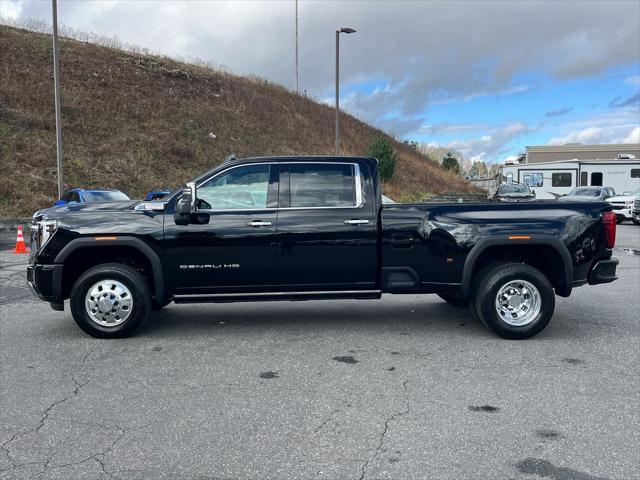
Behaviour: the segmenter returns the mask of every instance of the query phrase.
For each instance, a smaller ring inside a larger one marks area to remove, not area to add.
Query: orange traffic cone
[[[17,235],[16,247],[15,248],[14,253],[29,253],[29,251],[26,246],[23,234],[23,228],[22,226],[18,226]]]

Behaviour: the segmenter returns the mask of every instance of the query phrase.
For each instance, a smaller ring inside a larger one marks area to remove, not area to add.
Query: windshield
[[[601,193],[601,189],[599,188],[577,188],[568,193],[568,196],[582,196],[599,197]]]
[[[502,185],[500,190],[501,194],[510,194],[515,193],[530,194],[531,190],[527,186],[521,185]]]
[[[94,202],[122,201],[131,200],[128,196],[122,192],[118,191],[84,191],[83,195],[87,203]]]

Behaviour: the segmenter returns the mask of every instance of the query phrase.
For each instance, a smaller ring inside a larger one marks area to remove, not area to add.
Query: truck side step
[[[298,301],[328,299],[380,299],[382,291],[378,290],[352,290],[348,291],[309,291],[287,292],[245,293],[226,293],[204,294],[188,294],[174,295],[173,299],[175,303],[205,303],[209,302],[220,303],[236,302],[257,301]]]

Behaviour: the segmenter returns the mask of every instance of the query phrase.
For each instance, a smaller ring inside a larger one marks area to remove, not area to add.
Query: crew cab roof
[[[201,174],[190,181],[196,182],[210,175],[223,167],[239,165],[250,163],[294,162],[308,162],[347,163],[351,163],[355,161],[360,161],[377,162],[376,159],[369,157],[345,156],[265,156],[238,158],[231,154],[224,162]]]

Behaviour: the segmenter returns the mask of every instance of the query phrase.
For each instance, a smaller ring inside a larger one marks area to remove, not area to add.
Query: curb
[[[0,232],[4,233],[5,232],[9,232],[16,231],[18,225],[22,225],[26,230],[31,223],[31,218],[10,218],[8,219],[0,219]]]

